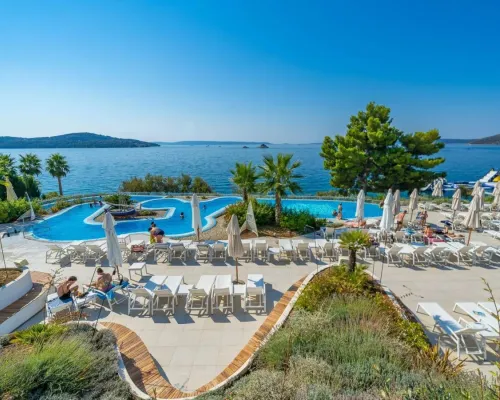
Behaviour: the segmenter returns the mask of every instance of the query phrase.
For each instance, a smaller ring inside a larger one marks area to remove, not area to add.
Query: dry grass
[[[16,279],[21,275],[22,271],[21,271],[17,269],[12,269],[6,268],[8,269],[4,269],[0,270],[0,286],[3,286],[11,282]]]

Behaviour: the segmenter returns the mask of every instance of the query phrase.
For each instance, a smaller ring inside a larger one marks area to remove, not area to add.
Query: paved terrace
[[[250,310],[245,313],[238,302],[235,302],[235,314],[216,311],[213,315],[199,315],[197,310],[188,315],[184,310],[184,300],[180,300],[174,316],[157,310],[152,317],[140,311],[132,311],[128,316],[126,301],[113,307],[113,312],[103,308],[99,316],[99,321],[119,323],[134,331],[146,345],[163,375],[173,386],[184,391],[193,391],[206,384],[218,375],[229,365],[259,328],[285,292],[296,282],[318,267],[315,263],[267,263],[239,262],[239,279],[245,281],[248,274],[255,273],[263,274],[266,282],[267,314]],[[12,266],[15,259],[26,258],[32,270],[52,272],[59,268],[61,277],[77,276],[80,283],[89,284],[96,265],[91,261],[87,265],[73,264],[62,267],[44,262],[48,243],[25,239],[21,234],[3,239],[4,250],[7,264]],[[142,277],[133,273],[131,282],[146,282],[151,275],[183,275],[186,283],[195,284],[201,275],[231,274],[235,278],[235,268],[232,260],[227,262],[201,263],[189,259],[187,265],[164,263],[156,264],[150,257],[147,267],[148,273]],[[86,309],[90,320],[95,320],[99,313],[95,310]],[[43,312],[27,322],[27,325],[43,320]],[[128,278],[127,263],[121,271]],[[276,239],[269,239],[270,243],[277,243]]]

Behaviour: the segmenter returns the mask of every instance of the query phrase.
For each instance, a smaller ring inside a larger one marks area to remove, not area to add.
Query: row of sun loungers
[[[448,336],[453,342],[456,347],[457,354],[460,359],[460,352],[464,350],[467,355],[480,355],[487,359],[486,341],[496,341],[500,336],[498,321],[495,315],[496,312],[494,303],[490,302],[477,303],[467,302],[459,302],[454,305],[453,311],[459,310],[470,317],[475,322],[468,322],[464,318],[460,317],[458,321],[447,312],[437,303],[427,302],[418,303],[416,312],[422,311],[433,318],[434,322],[433,331],[438,326],[442,333]]]
[[[216,310],[234,312],[234,296],[241,296],[244,311],[251,309],[266,311],[266,290],[263,274],[249,274],[245,284],[234,284],[231,275],[202,275],[196,284],[185,284],[183,276],[152,276],[145,285],[129,289],[128,302],[128,313],[135,310],[145,311],[152,314],[156,311],[162,311],[175,313],[175,307],[178,302],[178,297],[185,296],[186,300],[185,305],[186,312],[190,313],[194,311],[204,312],[208,314],[212,313]]]
[[[49,244],[49,248],[46,254],[46,263],[61,263],[66,257],[69,261],[79,263],[84,263],[88,260],[93,260],[97,263],[106,257],[106,241],[98,241],[100,242],[89,243],[81,242],[68,244],[64,246],[56,244]]]

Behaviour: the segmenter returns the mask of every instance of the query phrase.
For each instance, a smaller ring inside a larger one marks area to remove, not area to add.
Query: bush
[[[285,209],[282,214],[280,223],[281,227],[297,232],[304,232],[306,226],[310,226],[315,229],[319,229],[320,227],[325,225],[326,220],[322,219],[318,219],[309,212],[304,210],[300,211]]]
[[[317,229],[325,225],[325,221],[320,219],[316,219],[313,215],[306,211],[296,211],[284,208],[282,212],[280,227],[297,232],[304,232],[306,224]],[[267,203],[261,203],[254,199],[251,199],[255,218],[258,227],[261,226],[275,226],[275,209],[273,204]],[[241,225],[245,222],[248,205],[245,201],[230,205],[226,209],[225,219],[228,223],[234,213],[237,216],[239,224]]]
[[[113,204],[128,205],[133,204],[133,202],[130,195],[124,194],[113,194],[104,197],[104,201],[108,203]]]
[[[136,215],[139,216],[143,217],[156,216],[156,212],[152,210],[139,210],[141,211],[137,211]]]
[[[53,206],[51,207],[51,211],[54,213],[69,207],[72,205],[72,202],[71,202],[67,200],[57,200]]]
[[[357,266],[354,273],[349,273],[346,266],[342,265],[337,267],[327,269],[314,277],[312,281],[306,286],[295,305],[296,309],[304,309],[310,311],[317,310],[325,300],[336,294],[360,295],[369,293],[372,288],[368,276],[364,271],[364,267]]]
[[[127,384],[119,379],[118,374],[114,335],[106,330],[95,333],[90,326],[69,326],[66,333],[53,331],[60,329],[52,327],[43,329],[46,335],[50,331],[53,335],[47,335],[42,342],[28,340],[28,345],[18,341],[15,345],[5,347],[0,354],[0,398],[20,398],[69,399],[132,399]],[[33,337],[30,335],[21,333],[19,337]],[[36,332],[30,328],[31,333]]]
[[[59,197],[61,195],[58,192],[54,191],[50,192],[49,192],[42,194],[41,198],[45,200],[47,200]]]
[[[211,193],[212,190],[208,183],[200,177],[196,177],[193,179],[188,174],[183,174],[179,177],[171,177],[159,175],[155,175],[147,174],[144,178],[134,177],[128,180],[123,181],[120,186],[120,191],[129,192],[158,192],[177,193],[186,192],[207,193]]]
[[[268,203],[258,203],[255,199],[251,199],[255,218],[257,226],[267,226],[274,225],[275,217],[274,206]],[[228,223],[234,213],[237,216],[240,227],[246,219],[246,215],[248,207],[248,204],[244,202],[238,202],[238,203],[229,205],[226,209],[225,219]]]
[[[61,335],[67,331],[68,327],[63,325],[53,324],[36,324],[26,329],[21,331],[17,331],[13,333],[10,339],[11,343],[26,345],[42,345],[50,339],[52,339]]]
[[[11,222],[16,221],[19,217],[30,209],[29,203],[25,198],[20,198],[16,200],[11,202],[4,201],[0,201],[0,223],[7,223]],[[33,199],[32,204],[33,208],[36,214],[42,214],[43,212],[39,201]]]

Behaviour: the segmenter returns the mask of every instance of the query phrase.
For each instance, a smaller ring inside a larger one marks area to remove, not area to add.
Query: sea
[[[117,191],[121,182],[132,177],[142,177],[148,173],[169,176],[177,176],[184,173],[194,176],[200,176],[207,181],[214,190],[220,193],[234,193],[230,180],[230,170],[236,162],[252,162],[256,165],[261,164],[263,155],[270,154],[274,156],[279,153],[292,153],[296,159],[302,162],[299,172],[305,177],[300,181],[305,194],[314,194],[319,191],[332,190],[329,181],[329,174],[323,167],[323,159],[319,156],[321,144],[279,145],[271,144],[266,150],[250,145],[248,149],[239,145],[220,145],[164,145],[160,147],[142,148],[118,148],[96,149],[77,148],[63,149],[0,149],[0,153],[9,154],[16,158],[28,152],[37,154],[44,162],[53,153],[59,152],[67,158],[71,171],[63,180],[63,189],[65,194],[79,194]],[[448,144],[439,154],[447,160],[437,170],[446,171],[448,181],[476,181],[492,168],[500,168],[500,146],[485,146],[462,144]],[[57,191],[57,181],[45,171],[39,178],[43,192]]]

